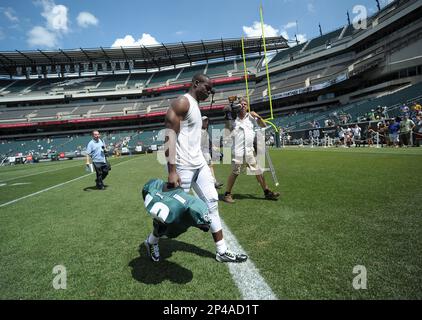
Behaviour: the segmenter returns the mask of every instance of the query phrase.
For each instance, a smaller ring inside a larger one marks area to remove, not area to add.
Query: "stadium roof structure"
[[[19,69],[24,72],[29,70],[31,74],[45,74],[60,70],[64,72],[64,67],[68,65],[67,70],[73,69],[76,65],[83,66],[85,71],[97,71],[99,66],[106,70],[112,71],[116,70],[116,64],[122,70],[138,69],[143,70],[160,69],[166,67],[175,67],[182,64],[191,64],[197,62],[218,59],[226,60],[228,58],[242,55],[242,39],[225,39],[165,44],[150,46],[144,46],[109,48],[77,49],[48,51],[44,50],[21,51],[17,50],[4,52],[0,52],[0,76],[11,76],[19,74]],[[261,54],[264,50],[264,41],[262,37],[244,39],[244,50],[246,55],[257,53]],[[289,48],[286,38],[277,36],[265,38],[266,49],[270,51]],[[124,68],[121,67],[122,63],[126,63]],[[83,69],[78,67],[76,72]],[[46,66],[53,66],[47,70]]]

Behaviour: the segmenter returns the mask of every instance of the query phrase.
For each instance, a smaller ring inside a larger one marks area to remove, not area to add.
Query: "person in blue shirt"
[[[104,142],[100,139],[100,135],[99,131],[95,130],[92,134],[93,139],[88,143],[86,151],[87,156],[86,161],[87,165],[92,161],[96,174],[96,185],[97,189],[102,190],[104,189],[103,181],[107,176],[109,172],[109,168],[106,160],[105,153],[105,146]]]
[[[389,138],[390,142],[392,146],[397,147],[398,147],[399,141],[399,136],[400,124],[401,118],[399,117],[397,117],[393,120],[395,121],[391,121],[389,127],[388,126]]]

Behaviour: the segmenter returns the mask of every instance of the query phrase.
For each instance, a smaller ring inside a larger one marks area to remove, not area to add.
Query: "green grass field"
[[[295,149],[272,150],[272,159],[277,169],[282,197],[278,202],[265,201],[255,178],[242,175],[234,187],[235,206],[220,202],[220,215],[246,251],[264,279],[279,299],[422,299],[422,223],[420,206],[422,197],[422,149]],[[151,229],[152,222],[144,210],[139,191],[145,182],[154,177],[165,178],[164,167],[158,164],[155,154],[112,159],[113,168],[105,183],[109,186],[103,191],[94,190],[94,175],[85,175],[83,161],[78,160],[0,168],[0,299],[241,299],[242,295],[232,279],[228,266],[214,261],[215,250],[211,235],[193,228],[175,240],[161,240],[160,245],[162,261],[153,264],[147,257],[143,248],[137,249]],[[52,285],[55,275],[52,271],[55,265],[65,265],[67,273],[67,290],[55,290]],[[358,264],[367,268],[367,290],[353,289],[353,269]],[[231,167],[218,164],[216,171],[218,179],[225,183]],[[267,181],[272,186],[271,176],[266,172]],[[31,197],[25,196],[48,189]]]

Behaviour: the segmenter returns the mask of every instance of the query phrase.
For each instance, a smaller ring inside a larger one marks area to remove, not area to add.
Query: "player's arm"
[[[180,130],[180,123],[185,117],[189,109],[189,103],[188,99],[184,97],[180,97],[172,103],[166,114],[165,121],[166,130],[165,137],[165,142],[166,146],[165,155],[167,160],[168,172],[169,172],[168,179],[168,183],[176,187],[181,184],[180,179],[176,171],[176,145],[177,135]]]

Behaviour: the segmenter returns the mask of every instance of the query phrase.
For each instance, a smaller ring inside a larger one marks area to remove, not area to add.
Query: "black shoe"
[[[265,193],[265,199],[270,200],[277,200],[280,195],[280,193],[271,191],[272,190],[265,190],[264,195]]]

